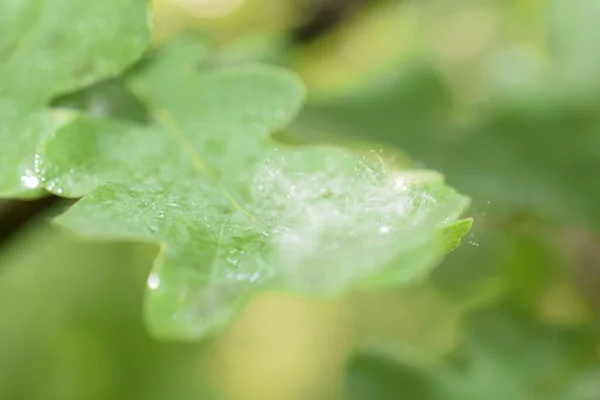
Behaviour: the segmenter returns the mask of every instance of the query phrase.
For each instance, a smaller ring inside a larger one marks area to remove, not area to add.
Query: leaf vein
[[[139,98],[147,107],[155,118],[175,141],[196,169],[202,173],[217,187],[219,191],[231,204],[234,209],[239,211],[252,220],[257,221],[256,217],[242,206],[231,194],[228,190],[219,183],[214,173],[197,153],[194,147],[186,137],[178,123],[168,110],[149,99],[151,98],[144,89],[141,84],[134,84],[133,88]]]

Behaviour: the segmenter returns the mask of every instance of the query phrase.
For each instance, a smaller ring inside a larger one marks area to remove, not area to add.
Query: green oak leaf
[[[468,319],[466,336],[460,347],[442,360],[432,365],[416,365],[385,353],[383,349],[372,352],[358,353],[349,361],[347,379],[348,398],[354,400],[367,399],[371,400],[398,399],[423,400],[468,400],[485,399],[520,400],[525,399],[548,400],[592,400],[600,397],[600,381],[596,378],[600,368],[599,362],[593,359],[596,334],[590,329],[560,329],[556,327],[537,323],[523,315],[517,315],[502,307],[475,313]]]
[[[158,336],[175,339],[199,339],[226,326],[255,291],[268,290],[332,296],[351,286],[381,288],[408,282],[425,275],[470,226],[471,220],[455,221],[470,201],[442,183],[440,174],[398,170],[375,151],[361,153],[334,147],[292,147],[279,144],[268,135],[284,126],[298,112],[304,97],[303,83],[294,75],[280,68],[252,65],[214,69],[206,67],[206,49],[202,44],[186,40],[160,50],[143,68],[130,75],[127,84],[146,105],[153,119],[148,125],[72,114],[69,122],[40,145],[36,169],[46,189],[58,195],[83,198],[55,221],[62,226],[87,237],[143,241],[161,244],[161,250],[148,281],[146,316],[151,331]]]
[[[53,102],[51,107],[77,110],[96,117],[106,117],[132,121],[143,124],[147,123],[150,118],[146,109],[136,96],[123,85],[123,78],[102,81],[85,89],[56,98]]]
[[[26,0],[20,1],[0,0],[0,24],[3,28],[0,37],[0,127],[0,196],[31,198],[42,194],[38,178],[34,172],[34,161],[35,149],[41,138],[53,131],[62,121],[46,107],[56,95],[74,91],[99,80],[117,75],[140,56],[145,50],[149,41],[148,0],[108,0],[87,2],[75,0]]]

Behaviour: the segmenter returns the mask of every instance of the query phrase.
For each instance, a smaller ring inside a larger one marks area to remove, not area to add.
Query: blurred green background
[[[141,309],[146,278],[157,249],[144,245],[83,242],[50,226],[51,214],[60,212],[62,205],[30,223],[0,248],[0,399],[46,400],[95,399],[226,399],[238,400],[327,399],[559,399],[600,400],[600,338],[596,332],[600,308],[600,184],[600,5],[596,0],[377,0],[155,0],[155,46],[186,32],[208,37],[218,51],[218,62],[227,64],[259,61],[284,65],[299,73],[308,86],[309,104],[283,138],[295,141],[365,142],[402,149],[413,164],[444,172],[449,183],[473,198],[474,229],[459,249],[453,252],[428,281],[384,294],[354,292],[333,300],[309,300],[269,292],[253,300],[237,323],[221,336],[202,344],[161,343],[149,338],[143,327]],[[324,13],[331,29],[306,34],[311,22]]]

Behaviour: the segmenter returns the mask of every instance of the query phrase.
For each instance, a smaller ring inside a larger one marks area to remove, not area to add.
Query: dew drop
[[[160,278],[158,274],[154,272],[152,272],[149,276],[147,280],[147,285],[149,289],[154,290],[158,289],[160,286]]]
[[[33,189],[39,187],[40,183],[39,179],[36,175],[35,172],[29,169],[26,169],[24,175],[20,178],[22,186],[26,188]]]

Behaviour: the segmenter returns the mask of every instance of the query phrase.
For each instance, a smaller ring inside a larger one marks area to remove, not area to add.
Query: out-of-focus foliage
[[[466,76],[458,82],[449,81],[444,75],[444,64],[437,61],[436,54],[429,54],[426,59],[408,56],[395,65],[384,69],[374,78],[355,86],[350,92],[317,102],[306,109],[299,122],[299,132],[315,134],[342,135],[394,144],[409,152],[418,162],[443,171],[451,182],[475,197],[479,204],[490,200],[495,209],[532,212],[540,216],[554,218],[570,224],[584,224],[596,230],[600,221],[597,205],[600,200],[600,190],[592,183],[600,166],[598,151],[600,141],[599,86],[596,74],[600,29],[595,22],[600,16],[600,6],[593,0],[565,1],[555,0],[536,7],[545,23],[542,27],[548,39],[538,44],[547,49],[543,54],[529,42],[506,37],[479,71],[483,87],[477,95],[481,100],[467,107],[456,100],[465,96],[460,85],[464,82],[467,87],[472,84]],[[465,19],[472,10],[463,4],[463,9],[453,13],[462,13]]]
[[[596,70],[599,33],[596,22],[599,10],[597,1],[555,2],[457,2],[445,8],[438,2],[423,7],[410,3],[421,21],[439,21],[444,30],[439,43],[431,42],[439,28],[420,25],[413,46],[391,65],[384,65],[349,88],[316,96],[297,123],[297,138],[324,140],[366,139],[400,146],[418,162],[442,170],[450,182],[474,196],[476,209],[482,214],[473,238],[476,247],[462,249],[437,270],[433,281],[445,290],[459,294],[487,287],[498,292],[509,312],[556,325],[554,330],[541,330],[533,340],[503,332],[497,339],[515,342],[501,348],[490,340],[474,345],[472,337],[492,335],[466,323],[457,354],[472,346],[480,347],[479,362],[465,361],[474,372],[467,375],[460,365],[447,364],[441,374],[438,367],[421,372],[409,354],[395,355],[403,362],[391,376],[389,367],[370,369],[374,361],[360,359],[350,372],[350,398],[440,398],[561,398],[594,399],[599,396],[596,322],[585,304],[598,307],[596,291],[600,268],[596,234],[600,218],[596,206],[600,193],[593,183],[600,168],[600,102]],[[593,339],[586,348],[577,337],[559,335],[559,326],[588,332]],[[576,348],[587,361],[566,362],[554,349]],[[556,367],[547,374],[532,365],[520,370],[520,363],[541,358],[540,367]],[[492,369],[494,357],[507,360]],[[492,311],[482,311],[481,318],[492,318]]]
[[[156,0],[156,46],[183,31],[199,32],[213,42],[219,57],[211,61],[211,68],[263,61],[293,68],[307,84],[309,104],[292,128],[280,134],[287,141],[379,142],[405,152],[405,163],[440,170],[451,184],[473,197],[476,225],[463,246],[453,252],[425,283],[383,294],[356,292],[334,301],[308,300],[271,294],[254,299],[231,329],[211,343],[194,346],[158,344],[143,333],[140,314],[141,295],[155,250],[126,246],[83,244],[34,224],[31,233],[1,247],[2,322],[0,331],[0,398],[220,398],[198,394],[208,388],[231,400],[330,399],[491,399],[594,400],[600,397],[598,318],[600,314],[599,191],[595,182],[600,146],[600,113],[598,1],[592,0],[461,0],[455,1],[385,0],[369,2],[332,31],[308,43],[294,43],[287,33],[306,18],[304,0]],[[118,79],[60,99],[54,104],[83,109],[94,115],[147,124],[152,118]]]
[[[519,399],[530,398],[538,400],[595,400],[600,390],[600,369],[594,359],[595,337],[590,330],[562,329],[533,322],[528,315],[516,315],[501,308],[483,309],[469,317],[466,325],[468,330],[463,343],[446,357],[430,366],[418,366],[394,362],[389,355],[377,356],[358,355],[350,361],[347,382],[348,399],[389,399],[458,400],[483,399]]]
[[[205,353],[205,346],[159,343],[149,338],[141,314],[143,290],[151,261],[156,251],[145,246],[122,244],[118,245],[81,243],[37,221],[5,248],[0,257],[0,398],[10,400],[129,399],[202,398],[209,393],[204,386],[200,361]]]

